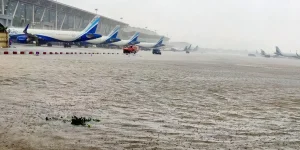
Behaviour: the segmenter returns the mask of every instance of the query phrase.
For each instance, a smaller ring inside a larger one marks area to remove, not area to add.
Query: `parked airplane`
[[[188,49],[188,47],[186,46],[183,51],[187,51]]]
[[[163,44],[163,41],[164,37],[161,37],[159,41],[156,43],[150,43],[142,42],[138,44],[135,45],[142,47],[143,48],[157,48],[165,46],[165,44]]]
[[[192,50],[194,51],[198,51],[199,47],[197,46]]]
[[[187,49],[186,51],[190,51],[192,46],[191,44]]]
[[[138,41],[139,33],[138,31],[137,33],[136,33],[128,40],[123,40],[116,42],[112,43],[112,45],[120,46],[133,45],[141,43]]]
[[[189,52],[193,51],[197,51],[199,48],[197,45],[194,49],[192,49],[192,45],[191,45],[184,51],[191,51]]]
[[[282,53],[278,46],[276,46],[276,50],[275,54],[279,56],[289,57],[294,58],[298,58],[299,59],[300,58],[298,54],[296,53]]]
[[[88,25],[85,29],[80,32],[74,31],[67,31],[53,30],[33,29],[28,29],[29,25],[29,23],[24,30],[23,30],[19,28],[9,28],[9,34],[11,38],[16,38],[16,41],[20,43],[28,43],[34,41],[35,41],[37,46],[39,46],[42,44],[48,44],[46,45],[51,46],[53,45],[49,42],[77,42],[82,41],[99,38],[103,36],[96,34],[95,34],[97,27],[100,21],[100,17],[96,16]]]
[[[172,46],[171,51],[176,52],[183,52],[187,50],[188,49],[187,45],[184,49],[180,48],[173,47]]]
[[[178,52],[185,52],[189,51],[189,52],[193,51],[197,51],[199,48],[197,45],[194,49],[190,48],[193,46],[191,44],[189,47],[187,46],[183,49],[177,48],[173,48],[175,47],[171,48],[171,51]]]
[[[272,55],[265,53],[265,51],[261,49],[261,56],[268,58],[272,57],[270,56]],[[271,56],[273,57],[275,56]]]
[[[91,40],[84,41],[83,43],[96,44],[108,44],[120,41],[122,40],[118,38],[117,37],[120,27],[119,24],[118,26],[117,26],[112,30],[108,36],[103,36],[100,38],[95,39]]]

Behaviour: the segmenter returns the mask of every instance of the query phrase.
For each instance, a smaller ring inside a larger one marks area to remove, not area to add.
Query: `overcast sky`
[[[182,41],[189,42],[193,44],[198,44],[200,47],[215,48],[254,50],[262,48],[268,51],[274,51],[276,44],[284,51],[296,50],[300,49],[300,0],[105,0],[58,0],[59,2],[71,5],[88,11],[95,12],[95,8],[98,8],[98,14],[118,20],[122,17],[124,22],[128,23],[132,26],[139,27],[147,27],[153,30],[157,30],[159,34],[167,35],[168,34],[172,41]]]

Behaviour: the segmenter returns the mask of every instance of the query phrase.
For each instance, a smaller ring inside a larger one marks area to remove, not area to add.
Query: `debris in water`
[[[75,116],[74,117],[73,115],[71,124],[74,125],[84,125],[82,126],[87,125],[84,123],[89,122],[93,119],[90,118],[86,119],[85,117],[81,117],[79,118]]]
[[[100,121],[99,119],[93,119],[93,121],[97,122],[101,122]]]
[[[48,117],[44,118],[47,120],[45,121],[50,121],[50,120],[54,121],[56,120],[60,120],[64,123],[71,122],[72,125],[81,125],[83,126],[88,125],[86,126],[90,128],[91,126],[90,124],[86,124],[86,122],[92,122],[90,121],[99,122],[101,121],[98,119],[94,119],[90,118],[80,117],[80,118],[76,116],[72,116],[72,119],[71,120],[65,119],[64,120],[62,116],[59,118],[52,117]]]

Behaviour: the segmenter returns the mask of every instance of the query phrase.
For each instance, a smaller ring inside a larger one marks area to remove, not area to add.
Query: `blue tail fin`
[[[117,38],[120,27],[119,25],[115,27],[108,36],[108,37],[113,39]]]
[[[83,31],[85,33],[89,33],[93,34],[96,33],[96,32],[98,25],[99,24],[101,19],[100,20],[100,16],[95,16],[93,19]]]
[[[29,24],[27,24],[27,25],[23,31],[23,33],[27,34],[27,31],[29,27]]]
[[[130,38],[130,42],[136,42],[137,41],[139,36],[139,32],[137,32]]]
[[[165,36],[161,37],[159,41],[157,42],[156,46],[158,46],[162,45],[164,37]]]

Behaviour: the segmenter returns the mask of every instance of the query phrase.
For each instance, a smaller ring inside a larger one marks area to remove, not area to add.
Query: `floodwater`
[[[0,149],[30,149],[34,150],[57,149],[75,150],[96,149],[167,149],[172,150],[183,149],[293,149],[300,149],[300,60],[290,59],[258,58],[236,55],[230,55],[212,54],[163,52],[161,56],[153,55],[149,52],[140,52],[137,56],[113,55],[80,55],[73,56],[62,55],[58,56],[0,55]],[[100,119],[100,122],[90,122],[91,127],[74,126],[61,120],[46,121],[45,117],[53,117],[70,119],[73,115]]]

